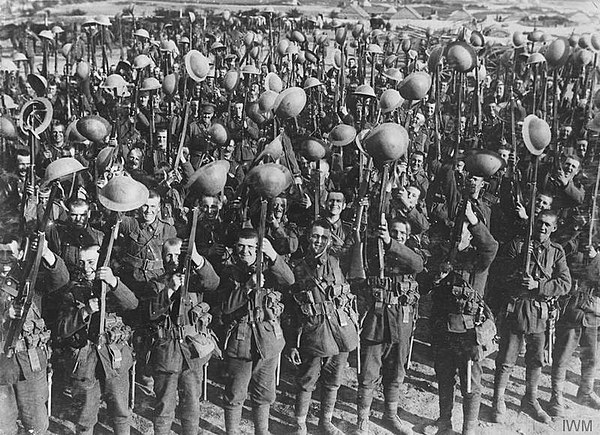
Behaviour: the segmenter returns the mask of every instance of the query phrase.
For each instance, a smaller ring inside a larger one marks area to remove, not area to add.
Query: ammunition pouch
[[[107,344],[115,344],[119,345],[128,343],[133,334],[132,330],[129,326],[124,324],[121,318],[114,313],[107,313],[105,321],[105,338]]]
[[[49,350],[48,349],[47,345],[50,340],[51,333],[46,327],[44,320],[40,318],[26,320],[21,331],[21,337],[16,343],[15,348],[15,352],[26,352],[28,355],[29,363],[33,372],[41,371],[42,366],[37,349]]]
[[[375,302],[376,307],[386,305],[391,305],[414,306],[418,301],[420,296],[418,290],[418,283],[409,275],[404,275],[398,278],[390,278],[368,277],[368,284],[371,288],[371,295]]]
[[[300,308],[303,315],[310,317],[321,314],[326,315],[331,314],[338,309],[345,309],[352,301],[354,296],[350,292],[350,284],[345,284],[331,285],[325,288],[325,299],[318,288],[314,288],[298,292],[292,296]]]

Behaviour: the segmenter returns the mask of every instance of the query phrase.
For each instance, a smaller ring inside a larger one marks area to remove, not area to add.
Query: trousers
[[[249,392],[253,406],[268,405],[272,404],[275,400],[276,396],[276,379],[275,375],[278,361],[278,356],[268,359],[261,359],[254,361],[229,357],[225,359],[227,378],[225,383],[224,402],[225,409],[232,409],[241,408]]]
[[[319,379],[321,380],[322,389],[330,391],[337,391],[341,385],[343,369],[346,365],[349,352],[342,352],[334,356],[328,357],[318,357],[307,355],[301,355],[302,363],[299,368],[298,374],[296,380],[298,392],[313,392]]]
[[[17,419],[20,419],[25,429],[34,434],[45,434],[49,424],[47,408],[45,404],[48,398],[48,385],[45,371],[41,371],[31,379],[20,381],[14,384],[4,385],[0,385],[0,434],[5,435],[12,435],[17,433]]]
[[[383,386],[385,401],[390,402],[397,402],[399,399],[399,389],[405,377],[405,366],[408,356],[410,342],[409,338],[398,343],[375,343],[362,341],[361,352],[362,370],[358,377],[359,389],[372,391],[381,383]]]

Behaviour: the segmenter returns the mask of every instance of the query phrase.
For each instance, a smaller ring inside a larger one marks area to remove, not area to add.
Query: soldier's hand
[[[380,239],[387,245],[392,242],[391,241],[391,237],[389,233],[387,222],[384,217],[380,223],[378,230],[378,234]]]
[[[209,254],[212,255],[216,256],[221,257],[225,254],[226,249],[224,245],[219,243],[215,243],[209,250]]]
[[[188,147],[182,147],[180,160],[182,164],[187,162],[188,161],[190,152]]]
[[[56,261],[56,257],[54,253],[49,248],[47,240],[44,237],[43,242],[43,243],[41,247],[42,251],[42,257],[47,264],[51,267],[55,266]]]
[[[277,253],[273,247],[269,239],[265,238],[263,240],[263,252],[270,260],[274,262],[277,258]]]
[[[18,303],[14,303],[12,304],[11,304],[8,310],[8,317],[11,319],[20,319],[23,317],[24,313],[24,307],[22,304]]]
[[[528,220],[528,216],[525,207],[519,202],[517,202],[516,207],[516,211],[519,217],[520,218],[524,220]]]
[[[185,275],[181,273],[175,273],[171,278],[169,281],[169,285],[168,285],[173,291],[177,291],[180,287],[184,285],[185,279]]]
[[[521,280],[521,285],[527,289],[529,290],[533,290],[538,288],[539,286],[539,282],[535,279],[529,275],[524,275]]]
[[[568,185],[567,184],[569,183],[570,179],[570,177],[566,175],[562,169],[559,169],[557,175],[556,174],[556,179],[563,187]]]
[[[299,351],[297,348],[293,348],[289,350],[288,359],[293,365],[297,366],[301,365],[302,362]]]
[[[257,274],[255,273],[251,276],[249,284],[250,286],[249,295],[257,286]],[[264,274],[261,274],[261,281],[259,287],[263,288],[265,280],[264,278]]]
[[[96,272],[96,276],[99,280],[103,281],[107,284],[112,288],[114,288],[118,285],[118,281],[113,273],[111,268],[107,266],[103,266],[98,268]]]
[[[305,209],[309,209],[312,204],[312,202],[310,198],[307,194],[304,194],[304,195],[300,201],[300,206]]]
[[[596,257],[598,253],[594,247],[593,245],[587,245],[585,249],[589,258],[592,259]]]
[[[204,267],[205,261],[204,257],[199,254],[194,243],[193,247],[192,248],[192,254],[191,259],[197,269]]]
[[[35,189],[33,184],[27,183],[26,186],[25,191],[28,196],[33,196],[35,192]]]
[[[86,308],[88,313],[90,315],[100,310],[100,303],[98,298],[92,298],[88,300]]]
[[[471,225],[475,225],[478,223],[478,219],[474,212],[470,201],[468,201],[465,208],[465,216]]]

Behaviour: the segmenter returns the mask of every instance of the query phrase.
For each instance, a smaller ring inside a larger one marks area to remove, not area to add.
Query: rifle
[[[182,155],[182,151],[184,146],[187,129],[188,128],[190,108],[191,104],[190,105],[187,101],[185,109],[183,122],[182,129],[180,133],[180,139],[176,157],[173,165],[173,169],[177,169],[180,163]]]
[[[385,163],[383,167],[383,172],[381,182],[378,215],[380,218],[380,223],[384,222],[386,218],[385,216],[387,212],[389,204],[388,184],[390,183],[390,163]],[[383,240],[378,237],[378,251],[379,273],[379,279],[385,279],[385,252]]]
[[[100,309],[99,318],[100,318],[99,329],[97,344],[98,349],[100,349],[106,340],[105,334],[106,322],[106,306],[107,284],[103,281],[101,281]],[[112,228],[111,234],[107,244],[104,259],[101,263],[103,267],[108,267],[110,263],[110,259],[114,244],[115,241],[118,236],[119,227],[121,222],[121,217],[119,213],[117,213],[117,218]]]
[[[199,208],[197,205],[193,208],[192,217],[191,229],[188,243],[186,256],[183,264],[184,282],[180,289],[180,299],[179,308],[177,316],[177,323],[180,333],[180,341],[187,335],[186,332],[190,325],[188,313],[189,303],[189,284],[192,268],[192,256],[195,244],[195,239],[197,228],[199,213]]]
[[[361,234],[362,221],[367,207],[363,204],[363,200],[368,196],[369,192],[373,162],[372,158],[369,158],[367,165],[364,165],[357,199],[356,210],[354,219],[353,232],[355,236],[355,242],[352,249],[351,260],[351,265],[348,276],[349,280],[356,279],[366,280],[364,261],[364,243]]]
[[[136,366],[137,362],[134,358],[133,363],[133,364],[130,370],[129,377],[130,375],[129,382],[129,408],[133,410],[134,409],[135,401],[135,386],[136,370]]]
[[[419,312],[418,307],[419,309],[418,299],[414,306],[413,321],[413,325],[411,330],[411,334],[409,344],[408,358],[407,359],[406,370],[410,370],[412,365],[412,358],[415,339],[415,333],[417,325],[417,321],[419,318]]]
[[[49,361],[48,363],[47,370],[47,375],[48,395],[47,406],[48,416],[50,417],[52,414],[52,398],[53,376],[53,370],[52,365]]]
[[[13,302],[15,306],[22,307],[21,315],[17,318],[11,319],[6,336],[5,341],[4,351],[9,358],[14,354],[16,345],[22,330],[32,303],[40,265],[42,257],[46,234],[46,229],[49,223],[54,201],[58,193],[58,183],[53,183],[47,206],[46,206],[42,220],[30,245],[31,249],[27,249],[24,257],[22,261],[21,275],[17,289],[17,294]]]
[[[301,173],[291,142],[291,140],[285,131],[281,131],[281,141],[283,146],[285,159],[288,167],[291,171],[294,182],[298,190],[300,199],[304,197],[304,192],[302,186],[302,178]]]

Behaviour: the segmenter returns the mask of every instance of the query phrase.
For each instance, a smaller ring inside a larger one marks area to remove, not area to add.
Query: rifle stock
[[[100,318],[97,346],[100,350],[105,341],[106,315],[106,306],[107,284],[102,281],[101,283],[100,310],[99,314]],[[112,229],[110,237],[106,246],[106,250],[104,259],[102,263],[102,267],[108,267],[110,264],[110,259],[114,244],[117,237],[121,220],[121,216],[117,213],[117,219]]]

